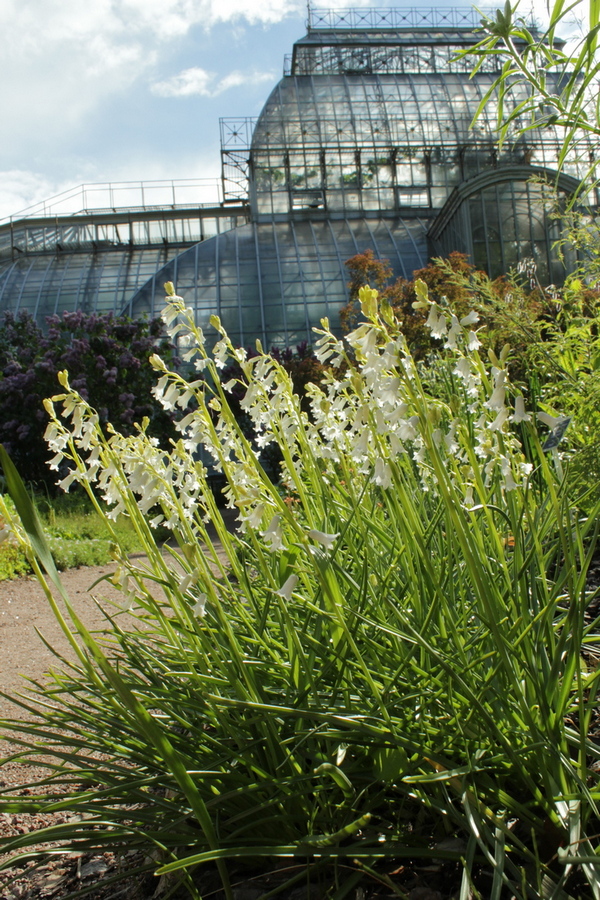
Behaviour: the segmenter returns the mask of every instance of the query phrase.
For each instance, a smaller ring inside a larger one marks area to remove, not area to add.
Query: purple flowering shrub
[[[56,373],[68,369],[72,386],[97,410],[103,423],[110,422],[123,434],[132,434],[145,416],[151,421],[147,432],[166,445],[172,433],[172,421],[150,393],[157,378],[147,359],[155,351],[172,366],[176,365],[175,347],[166,336],[161,319],[135,320],[124,317],[73,312],[47,318],[47,331],[43,332],[29,313],[21,312],[17,316],[6,311],[0,319],[0,439],[27,481],[47,485],[52,491],[58,474],[48,469],[47,462],[51,456],[43,437],[48,420],[42,403],[45,398],[61,392]]]

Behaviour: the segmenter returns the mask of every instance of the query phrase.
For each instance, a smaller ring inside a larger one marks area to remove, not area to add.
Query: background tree
[[[172,363],[176,362],[174,346],[164,334],[161,319],[133,320],[128,318],[75,312],[47,318],[48,330],[44,333],[27,312],[15,316],[5,312],[0,321],[0,439],[28,481],[46,485],[51,491],[58,476],[46,467],[50,455],[43,437],[47,422],[43,399],[61,391],[56,374],[63,369],[68,369],[72,385],[97,409],[102,423],[111,422],[124,433],[132,433],[136,422],[147,416],[150,420],[150,433],[164,443],[171,433],[172,422],[149,393],[157,378],[147,359],[155,351]]]
[[[443,295],[460,307],[461,301],[466,301],[465,280],[452,280],[453,273],[464,275],[467,280],[475,270],[467,261],[466,255],[456,252],[449,255],[446,266],[441,267],[435,262],[413,273],[413,279],[398,278],[393,280],[393,271],[388,261],[375,258],[373,250],[369,249],[345,261],[350,275],[348,285],[350,297],[349,303],[341,310],[340,319],[343,331],[348,332],[354,328],[360,316],[359,289],[366,285],[377,289],[382,297],[388,301],[402,322],[404,333],[416,357],[422,357],[432,349],[430,331],[425,326],[426,316],[422,311],[413,309],[413,304],[417,299],[414,286],[415,280],[419,278],[427,284],[432,298],[438,300]]]
[[[440,341],[432,340],[430,330],[426,325],[426,313],[412,307],[416,300],[415,282],[418,278],[427,285],[431,299],[449,306],[459,318],[475,307],[486,327],[482,335],[486,348],[498,353],[507,342],[511,344],[516,364],[514,378],[525,377],[523,359],[529,345],[540,341],[548,323],[554,321],[557,311],[554,295],[546,292],[535,276],[535,266],[525,265],[520,272],[493,280],[469,263],[466,254],[454,252],[445,259],[437,259],[423,268],[415,271],[412,279],[399,278],[393,280],[393,273],[388,261],[374,258],[372,250],[368,250],[348,260],[350,301],[340,313],[342,328],[346,333],[354,328],[360,317],[359,290],[366,285],[376,288],[390,304],[401,321],[404,334],[415,357],[421,359],[440,348]]]

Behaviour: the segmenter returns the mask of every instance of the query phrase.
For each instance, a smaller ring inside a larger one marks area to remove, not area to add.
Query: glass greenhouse
[[[535,259],[543,280],[559,283],[565,274],[551,247],[559,232],[542,180],[555,171],[562,138],[554,127],[528,132],[527,138],[497,146],[494,135],[497,105],[490,100],[473,130],[470,121],[498,72],[494,56],[471,77],[472,62],[456,54],[479,40],[477,14],[471,9],[311,10],[307,35],[297,42],[285,63],[285,72],[257,119],[222,120],[222,197],[219,205],[179,201],[144,203],[124,210],[109,206],[67,215],[48,210],[0,224],[0,310],[27,310],[42,321],[46,315],[73,309],[152,316],[162,307],[165,281],[173,281],[203,326],[216,312],[236,343],[247,345],[260,338],[264,346],[291,345],[312,338],[311,328],[326,314],[335,328],[339,310],[347,301],[345,260],[370,247],[376,257],[388,259],[397,275],[409,277],[431,257],[459,250],[494,277],[527,256]],[[587,166],[574,160],[561,177],[560,190],[571,192]]]

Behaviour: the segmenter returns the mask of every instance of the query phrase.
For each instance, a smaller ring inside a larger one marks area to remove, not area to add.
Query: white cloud
[[[74,172],[68,181],[53,180],[37,172],[17,169],[0,171],[0,221],[27,211],[41,215],[46,207],[49,215],[74,213],[86,208],[108,207],[114,203],[118,206],[141,205],[140,184],[144,182],[144,199],[146,203],[170,203],[174,195],[178,202],[219,203],[220,199],[220,164],[217,153],[200,150],[174,159],[159,160],[150,153],[147,158],[124,159],[121,166],[111,170],[112,192],[108,200],[108,184],[99,180],[93,169],[82,168]]]
[[[292,2],[288,0],[240,0],[208,0],[206,4],[208,15],[208,20],[210,24],[218,22],[229,21],[242,18],[251,23],[261,22],[266,23],[272,23],[279,22],[287,15],[305,8],[305,4],[299,0]]]
[[[209,27],[217,22],[245,19],[249,22],[276,22],[302,8],[301,0],[196,0],[98,0],[84,4],[78,0],[19,0],[0,0],[0,19],[2,23],[3,43],[18,36],[21,50],[28,52],[57,41],[67,46],[71,41],[102,35],[128,40],[143,33],[151,33],[163,42],[182,35],[194,26],[201,25]]]
[[[235,70],[218,80],[216,75],[199,67],[191,67],[163,81],[155,83],[151,86],[152,94],[163,97],[186,97],[194,95],[209,96],[214,97],[229,89],[243,85],[252,85],[274,80],[276,76],[273,72],[262,72],[258,71],[246,72]]]
[[[252,85],[274,81],[277,77],[275,73],[267,71],[263,72],[259,71],[247,72],[236,70],[230,73],[219,81],[214,93],[219,94],[233,87],[237,87],[243,85]]]
[[[12,170],[0,171],[0,220],[28,208],[45,200],[49,197],[57,194],[73,184],[61,184],[54,182],[40,173],[24,170],[14,169]]]
[[[147,77],[160,59],[195,27],[207,30],[221,22],[274,23],[298,11],[302,5],[300,0],[142,0],[37,0],[0,0],[0,66],[4,76],[4,89],[0,94],[0,121],[7,123],[11,133],[13,157],[4,155],[5,167],[18,166],[19,154],[27,152],[28,139],[44,134],[50,140],[60,134],[65,139],[109,98],[126,92],[137,80]],[[154,91],[162,96],[213,95],[228,89],[228,82],[220,86],[215,76],[199,67],[158,83]],[[251,80],[261,79],[259,74],[249,76]]]
[[[163,97],[182,97],[194,95],[210,96],[212,92],[210,86],[216,75],[198,67],[191,67],[163,81],[155,83],[150,87],[153,94]]]

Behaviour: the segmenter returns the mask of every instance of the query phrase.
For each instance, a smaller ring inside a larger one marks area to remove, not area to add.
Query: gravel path
[[[4,692],[14,695],[25,688],[24,678],[40,679],[52,666],[57,664],[56,658],[40,638],[40,633],[48,643],[60,653],[72,659],[72,651],[54,615],[43,590],[33,575],[9,581],[0,581],[0,682]],[[77,613],[91,630],[103,630],[105,619],[98,604],[108,609],[119,599],[119,593],[109,581],[103,581],[90,592],[90,588],[101,578],[107,578],[115,571],[116,565],[95,566],[68,570],[62,574],[62,581]],[[17,715],[18,707],[0,696],[0,717]]]
[[[27,679],[41,681],[51,668],[60,668],[60,662],[41,638],[67,659],[72,660],[75,655],[55,616],[41,586],[33,576],[0,582],[0,689],[10,697],[0,696],[0,718],[24,719],[29,715],[9,698],[27,690]],[[140,882],[125,882],[124,894],[121,886],[102,887],[102,877],[114,873],[117,863],[111,854],[93,857],[76,854],[63,854],[52,858],[41,869],[27,868],[22,872],[8,869],[0,872],[0,899],[5,900],[58,900],[76,889],[94,885],[93,891],[86,896],[91,900],[113,900],[118,894],[127,900],[147,900],[156,890],[156,878]],[[107,627],[103,609],[113,612],[122,596],[109,580],[116,568],[116,563],[101,566],[72,569],[62,573],[61,579],[75,610],[90,631],[103,631]],[[42,767],[8,761],[0,769],[0,788],[22,787],[22,794],[30,793],[26,785],[47,774]],[[15,836],[58,822],[56,816],[0,814],[0,837]],[[8,740],[0,740],[0,758],[7,758],[18,748]],[[144,558],[140,553],[135,562],[143,566]],[[17,881],[10,882],[16,873]]]

